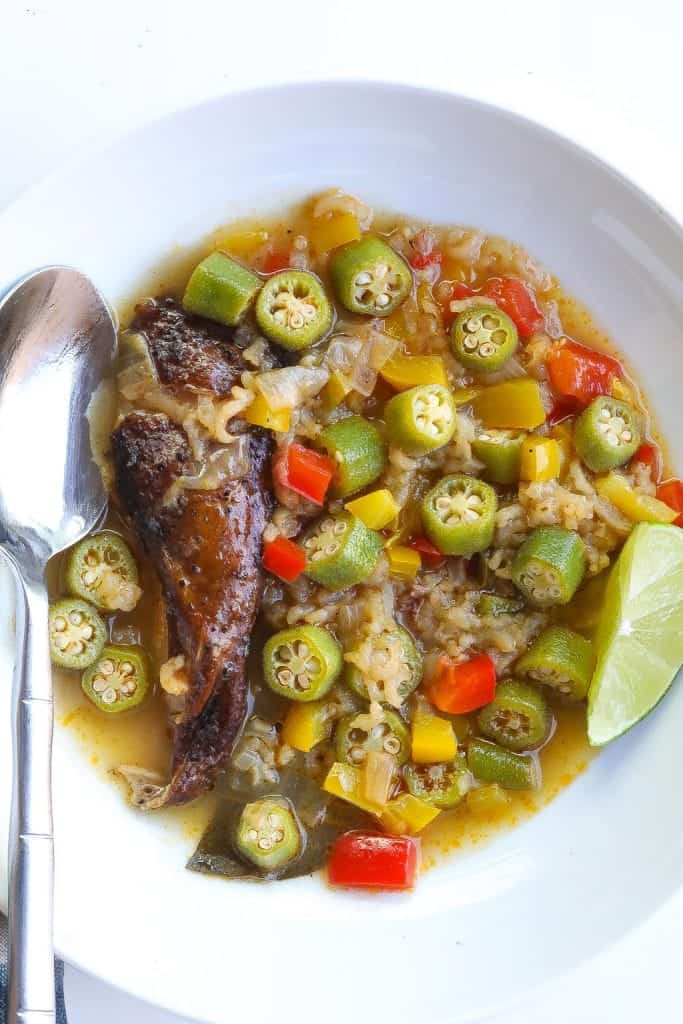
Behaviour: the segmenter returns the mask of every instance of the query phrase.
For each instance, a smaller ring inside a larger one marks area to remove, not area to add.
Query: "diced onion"
[[[323,367],[292,366],[265,372],[254,377],[251,382],[261,393],[270,408],[275,411],[287,408],[291,409],[299,407],[308,399],[318,394],[329,380],[329,370]]]
[[[395,757],[385,751],[375,751],[369,750],[367,755],[362,775],[363,794],[368,801],[380,807],[385,806],[390,797],[395,775],[397,763]]]

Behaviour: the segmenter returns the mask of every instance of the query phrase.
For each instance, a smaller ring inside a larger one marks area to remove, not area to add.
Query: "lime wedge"
[[[588,737],[591,745],[601,746],[621,735],[651,711],[667,691],[683,661],[683,529],[670,525],[641,523],[632,531],[610,573],[595,642],[597,662],[588,697]]]

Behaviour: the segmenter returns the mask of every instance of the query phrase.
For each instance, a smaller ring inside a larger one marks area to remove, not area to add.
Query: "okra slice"
[[[371,644],[372,679],[373,694],[370,693],[362,672],[355,664],[347,663],[345,680],[349,688],[364,700],[377,699],[385,701],[395,707],[400,707],[419,684],[422,678],[423,667],[422,658],[410,633],[401,626],[397,625],[393,628],[384,630],[366,639],[365,643]]]
[[[361,416],[350,416],[327,427],[320,433],[317,444],[335,461],[336,468],[332,483],[332,492],[335,497],[344,498],[366,487],[377,479],[383,473],[387,460],[386,446],[377,426]]]
[[[456,407],[448,388],[438,384],[414,387],[395,396],[387,402],[384,408],[384,415],[389,439],[411,456],[420,456],[444,446],[452,439],[456,428]]]
[[[183,297],[183,306],[186,311],[201,316],[228,326],[237,325],[254,301],[262,285],[261,279],[254,273],[221,252],[214,252],[201,261],[192,273]]]
[[[574,435],[574,445],[579,456],[589,469],[599,473],[608,471],[627,462],[639,447],[641,438],[641,430],[637,413],[625,402],[603,395],[594,400],[579,417],[576,423]]]
[[[374,724],[368,723],[369,713],[353,713],[341,719],[336,727],[335,740],[337,760],[360,767],[365,763],[369,751],[387,753],[394,757],[399,765],[403,765],[408,759],[410,752],[410,733],[402,718],[394,711],[383,709],[382,720]]]
[[[481,616],[497,616],[507,614],[514,614],[520,611],[524,607],[522,599],[509,598],[494,594],[482,593],[479,598],[476,607],[477,614]]]
[[[454,355],[465,368],[475,372],[493,372],[499,370],[515,352],[518,346],[518,335],[517,328],[507,315],[500,310],[490,306],[476,306],[465,310],[458,315],[451,328],[451,342]]]
[[[141,647],[130,645],[105,645],[97,659],[84,673],[82,679],[82,688],[87,697],[101,710],[108,713],[118,713],[130,710],[142,703],[150,690],[151,681],[147,655]]]
[[[518,550],[511,567],[512,578],[514,583],[529,602],[539,608],[565,604],[569,602],[583,579],[586,567],[586,557],[583,541],[577,533],[558,527],[539,527],[533,530]]]
[[[498,783],[503,789],[518,790],[537,789],[540,785],[540,767],[535,756],[515,753],[487,740],[473,739],[467,743],[467,763],[472,774],[480,781],[487,783]]]
[[[265,681],[272,691],[279,695],[296,701],[307,702],[319,699],[327,694],[339,676],[342,668],[342,649],[334,637],[325,628],[309,625],[303,625],[280,631],[269,638],[263,649],[263,668]]]
[[[340,590],[363,581],[374,572],[383,548],[383,541],[380,534],[368,528],[360,519],[346,513],[338,515],[325,517],[317,522],[306,535],[302,543],[307,558],[305,574],[329,590]]]
[[[453,762],[425,765],[407,764],[404,770],[404,778],[409,791],[412,795],[440,809],[445,810],[456,806],[463,798],[470,788],[471,780],[464,758],[458,756]]]
[[[492,544],[495,527],[495,518],[498,505],[496,494],[492,487],[479,479],[460,474],[455,474],[444,478],[428,492],[423,501],[421,511],[424,528],[429,538],[445,555],[470,555],[484,550]]]
[[[127,545],[119,535],[110,531],[103,531],[86,538],[77,544],[68,557],[65,573],[66,586],[70,593],[92,603],[101,610],[109,611],[120,610],[128,612],[134,608],[142,593],[138,583],[138,570],[134,559]]]
[[[594,662],[592,644],[583,636],[564,626],[551,626],[544,631],[524,654],[517,661],[514,668],[515,674],[546,686],[566,700],[579,701],[585,698],[590,684]]]
[[[260,799],[246,804],[240,816],[235,837],[235,845],[238,853],[247,861],[265,873],[281,869],[300,853],[303,843],[301,827],[291,806],[285,798],[277,796]]]
[[[383,240],[375,236],[366,236],[337,250],[332,257],[330,264],[330,272],[337,297],[344,307],[354,313],[384,317],[389,315],[407,298],[412,286],[412,274],[406,261]]]
[[[267,280],[261,289],[256,302],[255,313],[258,324],[264,334],[277,344],[291,351],[297,351],[310,346],[324,337],[332,327],[333,309],[319,279],[311,273],[292,269],[276,273]]]
[[[106,640],[106,628],[98,612],[91,604],[77,598],[65,598],[50,605],[48,617],[49,640],[51,661],[54,665],[71,669],[84,669],[93,663],[100,654]]]
[[[472,443],[472,451],[476,458],[484,463],[484,472],[487,479],[495,483],[506,485],[517,483],[520,477],[521,456],[526,434],[505,430],[489,430],[480,434]]]
[[[499,684],[493,701],[480,710],[477,720],[480,732],[485,736],[510,750],[519,751],[531,750],[543,744],[549,735],[552,722],[552,715],[544,698],[537,689],[525,682],[509,678]]]

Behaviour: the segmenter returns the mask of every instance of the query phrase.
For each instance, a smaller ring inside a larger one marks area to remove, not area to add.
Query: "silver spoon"
[[[16,584],[16,657],[13,698],[14,720],[14,783],[10,835],[8,1024],[47,1024],[55,1019],[53,948],[53,833],[51,798],[51,760],[53,700],[48,640],[45,572],[48,559],[83,537],[99,522],[107,503],[99,470],[92,457],[87,408],[100,382],[110,373],[116,345],[116,329],[108,305],[86,276],[67,267],[52,267],[31,274],[6,295],[0,304],[0,549],[10,565]]]

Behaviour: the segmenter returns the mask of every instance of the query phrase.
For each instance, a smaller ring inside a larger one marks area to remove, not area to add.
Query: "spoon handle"
[[[55,1021],[53,913],[54,858],[51,795],[51,759],[53,720],[53,699],[48,637],[48,600],[44,579],[26,579],[13,567],[16,584],[16,616],[17,654],[14,678],[14,780],[9,857],[10,870],[8,935],[9,949],[8,1024],[50,1024]]]

